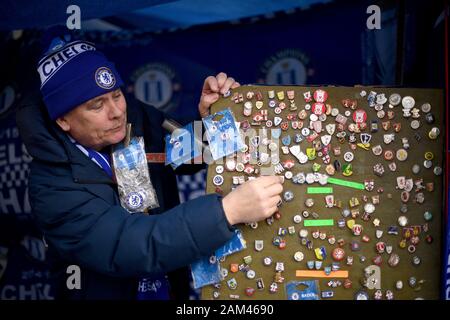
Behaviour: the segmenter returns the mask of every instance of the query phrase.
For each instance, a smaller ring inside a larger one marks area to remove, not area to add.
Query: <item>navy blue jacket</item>
[[[59,288],[56,297],[83,299],[135,299],[137,292],[137,279],[157,273],[173,271],[186,266],[203,256],[208,256],[232,237],[234,229],[227,222],[219,195],[206,195],[179,205],[175,174],[171,167],[163,164],[149,164],[151,179],[157,194],[160,208],[151,211],[149,215],[139,213],[131,214],[121,207],[116,186],[107,174],[68,140],[67,136],[48,118],[44,105],[31,98],[31,102],[24,102],[17,111],[17,123],[22,138],[28,151],[33,158],[30,169],[29,184],[29,195],[33,213],[49,247],[49,254],[55,273],[59,275]],[[164,152],[164,132],[161,126],[164,117],[161,112],[138,101],[128,99],[128,122],[132,122],[134,136],[144,136],[147,152]],[[82,290],[66,290],[66,267],[72,264],[81,266]]]

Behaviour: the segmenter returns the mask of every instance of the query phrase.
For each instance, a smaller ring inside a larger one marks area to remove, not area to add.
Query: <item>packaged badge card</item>
[[[221,158],[232,154],[240,150],[245,146],[243,142],[235,121],[234,117],[230,109],[225,109],[203,119],[203,122],[206,129],[206,134],[213,160],[217,160]]]
[[[319,300],[319,286],[317,280],[307,280],[303,281],[291,281],[286,284],[286,294],[288,300]]]
[[[159,207],[158,200],[150,179],[145,150],[144,141],[143,137],[133,137],[126,148],[124,144],[119,144],[115,149],[112,155],[116,180],[118,185],[118,189],[121,205],[130,212],[146,212],[147,210]]]
[[[166,165],[170,164],[171,166],[175,169],[182,164],[201,156],[202,146],[201,142],[197,144],[195,137],[192,123],[191,123],[182,128],[174,130],[171,134],[166,135],[165,140],[166,161]]]

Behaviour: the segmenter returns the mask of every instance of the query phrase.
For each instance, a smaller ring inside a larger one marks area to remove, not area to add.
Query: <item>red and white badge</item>
[[[367,118],[367,113],[363,110],[361,109],[357,109],[359,110],[354,111],[353,115],[353,119],[355,123],[362,123],[366,122]]]
[[[345,256],[345,252],[344,249],[338,247],[338,248],[333,249],[332,254],[333,259],[336,261],[341,261],[343,260]]]
[[[319,89],[315,91],[313,95],[315,101],[318,102],[322,103],[326,101],[328,97],[328,93],[325,91],[321,89]]]
[[[319,116],[325,113],[326,112],[326,108],[325,104],[320,102],[317,102],[312,105],[312,111],[315,115]]]

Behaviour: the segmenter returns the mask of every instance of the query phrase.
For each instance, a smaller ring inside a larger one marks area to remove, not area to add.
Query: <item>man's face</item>
[[[92,148],[98,151],[109,145],[115,144],[123,140],[126,134],[126,102],[121,89],[107,93],[92,99],[80,105],[65,115],[55,120],[63,130],[68,133],[79,143],[84,146]]]

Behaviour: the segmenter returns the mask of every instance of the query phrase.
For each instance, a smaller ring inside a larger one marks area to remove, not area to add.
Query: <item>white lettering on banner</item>
[[[50,293],[51,288],[50,284],[35,283],[30,285],[5,285],[2,289],[0,293],[0,300],[54,300],[54,298]]]
[[[1,211],[5,213],[5,214],[9,212],[7,207],[11,206],[13,210],[13,212],[18,213],[22,212],[21,207],[18,201],[16,189],[9,189],[9,190],[5,190],[0,192],[0,207]],[[10,193],[6,196],[4,195],[5,193],[3,192],[7,192]]]
[[[6,145],[0,145],[0,167],[5,166],[7,163],[6,159],[6,155],[5,151],[6,149]]]
[[[0,167],[7,166],[5,165],[19,164],[24,162],[27,163],[31,162],[32,158],[28,153],[24,144],[21,144],[20,147],[15,143],[12,142],[7,145],[0,145]],[[17,149],[20,148],[20,151]]]
[[[15,139],[19,138],[19,132],[17,127],[12,127],[14,128],[9,128],[5,130],[1,131],[0,132],[0,140],[5,139]]]

